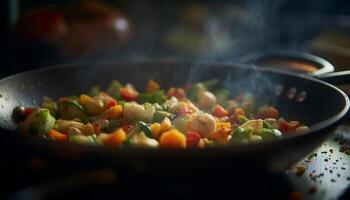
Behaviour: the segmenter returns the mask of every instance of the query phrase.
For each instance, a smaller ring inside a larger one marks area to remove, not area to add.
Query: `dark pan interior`
[[[238,66],[218,64],[161,63],[98,63],[72,64],[65,66],[33,71],[11,77],[4,80],[0,81],[0,107],[1,113],[0,126],[9,129],[15,129],[16,127],[11,118],[12,110],[16,105],[22,105],[27,107],[39,105],[43,97],[46,96],[56,99],[62,96],[69,95],[79,94],[83,92],[87,92],[92,85],[97,85],[105,87],[109,84],[111,80],[117,79],[125,83],[133,83],[138,89],[142,90],[146,82],[151,78],[160,82],[163,88],[167,88],[174,85],[181,86],[188,82],[219,78],[223,86],[229,88],[233,95],[237,94],[241,91],[248,91],[252,92],[260,104],[268,103],[277,106],[280,110],[283,116],[289,119],[301,120],[310,126],[339,114],[345,106],[344,96],[333,88],[319,82],[291,75],[258,69],[246,66]],[[297,98],[302,92],[306,92],[306,99],[298,103]],[[280,96],[276,96],[276,87],[283,85],[284,89]],[[296,88],[296,95],[292,98],[288,98],[288,91],[291,92],[292,88]]]

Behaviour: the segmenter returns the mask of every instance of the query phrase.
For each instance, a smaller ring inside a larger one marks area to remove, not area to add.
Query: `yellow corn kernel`
[[[166,131],[170,129],[172,124],[171,123],[171,122],[166,116],[161,123],[160,126],[160,132],[162,132]]]
[[[80,95],[79,99],[79,103],[83,105],[91,102],[94,102],[94,99],[87,95],[83,94],[81,95]]]
[[[150,130],[151,128],[152,135],[154,138],[158,138],[158,137],[161,132],[160,133],[161,127],[162,126],[158,123],[154,123],[150,125]]]
[[[229,137],[230,133],[229,131],[226,131],[222,129],[221,130],[217,130],[217,131],[211,134],[210,134],[209,138],[213,140],[214,140],[220,144],[226,144],[228,140],[228,135]]]
[[[232,130],[231,125],[231,123],[225,122],[217,122],[216,125],[216,131],[221,130],[230,132]]]

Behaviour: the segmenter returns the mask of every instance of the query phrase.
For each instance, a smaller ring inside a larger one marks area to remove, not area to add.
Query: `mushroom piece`
[[[215,131],[216,127],[216,122],[214,118],[214,117],[209,114],[205,113],[202,113],[198,115],[197,114],[192,117],[188,124],[188,128],[193,131],[197,132],[202,136],[200,137],[205,137],[209,136],[209,134]]]

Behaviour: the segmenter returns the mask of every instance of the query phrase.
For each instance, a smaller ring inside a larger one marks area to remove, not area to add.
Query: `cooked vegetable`
[[[104,108],[104,105],[102,100],[96,100],[87,95],[82,94],[79,99],[79,103],[83,106],[88,115],[93,116],[99,115],[99,114],[103,112]]]
[[[42,102],[41,108],[45,108],[49,110],[51,115],[56,118],[57,116],[58,118],[58,107],[57,103],[48,98],[45,98],[44,96],[43,104]]]
[[[14,114],[20,122],[20,128],[22,132],[38,136],[43,135],[47,137],[40,137],[60,142],[68,141],[73,143],[114,147],[121,147],[132,146],[144,148],[198,148],[239,143],[254,142],[277,139],[288,134],[297,134],[306,132],[309,128],[298,121],[289,121],[279,117],[281,113],[275,108],[266,104],[259,106],[251,93],[241,93],[237,96],[231,97],[227,89],[221,88],[217,79],[213,79],[205,82],[189,84],[183,87],[173,86],[166,90],[166,95],[156,80],[150,80],[146,85],[146,92],[140,93],[130,84],[123,85],[115,79],[105,91],[97,86],[92,87],[89,95],[83,94],[76,96],[63,97],[56,101],[45,97],[40,108],[28,108],[18,107],[14,110]]]
[[[138,125],[139,125],[142,131],[143,133],[144,131],[144,134],[148,137],[152,137],[152,132],[149,126],[144,122],[140,121]]]
[[[146,136],[144,132],[142,132],[140,133],[135,135],[132,139],[132,144],[136,146],[143,147],[149,147],[154,148],[158,147],[159,144],[157,140],[153,139],[150,138]]]
[[[230,113],[222,107],[223,106],[217,105],[213,108],[212,114],[213,113],[214,116],[219,117],[224,117],[228,115]]]
[[[67,135],[64,134],[57,131],[53,129],[51,129],[48,133],[48,137],[52,139],[53,140],[62,142],[63,141],[67,141],[68,138]]]
[[[134,88],[130,87],[126,87],[128,86],[120,88],[120,96],[123,100],[128,101],[132,101],[136,100],[139,94]]]
[[[166,119],[166,117],[171,119],[171,117],[172,119],[174,115],[168,112],[164,111],[156,111],[153,116],[153,117],[152,121],[155,122],[162,122],[165,117]]]
[[[147,83],[145,91],[148,93],[151,93],[156,92],[160,89],[160,85],[155,81],[153,80],[149,80]]]
[[[87,120],[87,116],[82,106],[77,103],[76,101],[64,100],[65,101],[60,101],[58,104],[58,113],[61,119],[67,120],[80,119],[81,121],[85,121]]]
[[[200,137],[205,137],[209,136],[209,134],[215,131],[216,125],[215,119],[210,115],[206,113],[201,113],[199,114],[195,114],[192,118],[188,123],[188,126],[189,130],[197,132],[202,136]]]
[[[89,145],[95,145],[97,144],[94,137],[89,135],[90,136],[80,135],[69,135],[69,142],[78,144]]]
[[[233,133],[232,133],[230,142],[236,143],[247,142],[248,142],[249,138],[249,133],[244,128],[238,127],[238,129],[237,127]]]
[[[161,104],[165,102],[166,101],[166,97],[163,90],[159,90],[151,93],[142,93],[138,95],[138,97],[137,101],[142,104],[147,102],[148,103],[156,103]]]
[[[214,106],[217,102],[217,100],[214,94],[208,91],[200,91],[199,93],[198,91],[197,97],[198,103],[201,107],[206,108]]]
[[[189,131],[186,135],[186,145],[189,149],[190,148],[198,147],[201,137],[199,133],[193,131]]]
[[[163,133],[160,138],[160,147],[167,148],[175,148],[179,149],[186,148],[186,138],[181,132],[176,129],[172,129],[168,131]]]
[[[22,132],[29,133],[32,135],[42,135],[47,134],[54,125],[56,120],[55,119],[55,118],[51,116],[49,110],[48,110],[44,108],[39,108],[31,112],[31,113],[23,122],[20,126]]]
[[[122,129],[120,128],[115,131],[109,134],[108,135],[103,142],[104,145],[110,147],[116,147],[122,145],[123,141],[127,139],[125,131]]]
[[[259,135],[264,139],[274,139],[282,136],[280,131],[276,129],[271,129],[263,128],[259,133],[258,131],[258,135]]]
[[[123,109],[121,105],[116,105],[112,107],[102,113],[101,116],[102,118],[111,119],[119,119],[121,117]]]

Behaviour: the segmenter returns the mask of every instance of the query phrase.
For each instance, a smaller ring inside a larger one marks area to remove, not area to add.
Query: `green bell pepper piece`
[[[55,124],[56,119],[52,116],[50,114],[49,110],[44,108],[40,108],[35,110],[25,119],[20,128],[25,132],[28,132],[33,135],[43,135],[48,133],[49,131]]]

